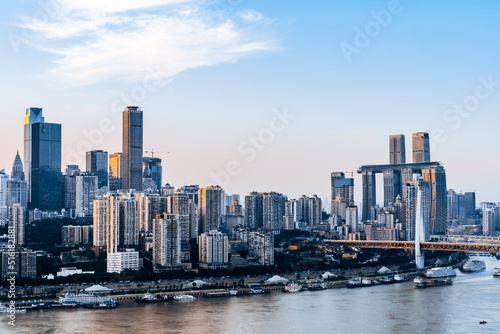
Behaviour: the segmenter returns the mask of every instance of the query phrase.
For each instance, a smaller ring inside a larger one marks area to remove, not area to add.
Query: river
[[[116,310],[54,310],[29,312],[24,314],[17,314],[15,329],[9,326],[5,317],[0,326],[1,333],[97,333],[114,334],[165,333],[232,333],[236,334],[265,333],[472,333],[500,333],[500,278],[494,278],[490,271],[495,267],[500,267],[500,262],[494,258],[481,258],[487,262],[487,271],[469,274],[459,273],[452,286],[439,287],[427,289],[414,289],[412,282],[355,289],[340,289],[292,294],[276,293],[265,295],[217,299],[200,299],[189,302],[174,301],[169,303],[140,305],[133,302],[123,302]],[[488,321],[485,326],[478,323],[482,320]]]

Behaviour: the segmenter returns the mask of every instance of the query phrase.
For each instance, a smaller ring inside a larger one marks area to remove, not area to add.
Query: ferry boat
[[[399,275],[395,275],[394,277],[394,281],[397,283],[401,283],[406,282],[409,280],[407,277],[404,277]]]
[[[11,312],[11,308],[6,305],[2,303],[0,303],[0,313],[9,313]],[[26,312],[26,309],[24,309],[14,308],[15,313],[22,313]]]
[[[415,278],[414,281],[414,287],[417,288],[423,288],[434,287],[452,285],[453,281],[450,279],[443,280],[433,279],[429,281],[424,281],[423,279],[419,278]]]
[[[92,305],[104,303],[116,303],[112,300],[110,295],[97,295],[89,293],[67,293],[59,298],[59,302],[64,305],[67,304],[74,304],[82,306],[87,305]]]
[[[173,300],[173,298],[167,295],[163,296],[159,295],[156,295],[156,296],[150,293],[147,293],[142,297],[135,300],[138,303],[152,303],[165,302]]]
[[[347,288],[353,288],[362,287],[362,278],[354,278],[350,280],[349,280],[346,285]]]
[[[469,260],[463,265],[462,270],[465,272],[475,272],[486,269],[486,265],[484,261],[478,260]]]
[[[428,278],[435,278],[448,277],[452,277],[457,275],[455,270],[451,267],[439,267],[437,268],[432,268],[427,270],[424,275]]]
[[[191,295],[179,295],[172,297],[175,299],[173,300],[184,301],[189,301],[196,300],[197,298]]]
[[[499,277],[500,275],[500,268],[494,268],[492,272],[493,276],[495,277]]]
[[[113,301],[100,303],[94,304],[86,304],[82,305],[82,307],[90,309],[112,309],[117,308],[118,304],[114,301],[112,300]]]
[[[302,288],[300,284],[295,283],[291,283],[285,287],[284,292],[294,293],[302,291]]]
[[[252,287],[248,293],[249,294],[266,294],[270,293],[269,291],[265,290],[261,287],[259,286],[255,286],[257,287]]]

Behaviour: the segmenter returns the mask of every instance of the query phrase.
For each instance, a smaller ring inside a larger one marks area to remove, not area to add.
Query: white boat
[[[484,261],[478,260],[469,260],[463,265],[462,270],[465,272],[475,272],[486,269],[486,265]]]
[[[500,276],[500,268],[494,268],[492,272],[493,276],[498,277]]]
[[[88,293],[67,293],[58,299],[61,304],[69,304],[86,305],[106,303],[110,303],[114,302],[109,295],[99,295]]]
[[[295,293],[296,292],[300,292],[302,289],[301,285],[300,285],[296,283],[291,283],[285,287],[285,292]]]
[[[409,278],[405,277],[399,275],[395,275],[394,277],[394,281],[399,283],[401,282],[405,282],[409,280],[407,279]]]
[[[452,277],[457,275],[455,270],[451,267],[440,267],[436,268],[432,268],[427,270],[424,275],[428,278],[429,278]]]
[[[176,295],[178,296],[174,296],[174,300],[187,301],[196,300],[197,298],[191,295]]]

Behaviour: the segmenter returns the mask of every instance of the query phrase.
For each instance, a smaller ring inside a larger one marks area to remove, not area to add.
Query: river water
[[[233,333],[237,334],[262,333],[489,333],[500,333],[500,278],[494,278],[490,271],[495,267],[500,267],[500,262],[493,258],[481,258],[487,262],[487,270],[479,273],[465,274],[459,273],[452,286],[439,287],[427,289],[414,289],[412,282],[355,289],[340,289],[292,294],[274,293],[267,295],[217,299],[200,299],[190,302],[173,301],[169,303],[140,305],[133,302],[122,302],[116,310],[89,310],[39,311],[17,315],[15,330],[8,326],[5,318],[0,325],[0,333],[103,333],[107,334],[172,333]],[[485,326],[478,323],[482,320],[488,321]]]

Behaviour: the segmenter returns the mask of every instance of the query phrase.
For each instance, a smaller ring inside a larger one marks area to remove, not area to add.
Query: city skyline
[[[59,30],[67,21],[59,16],[49,16],[46,33],[39,22],[36,31],[25,36],[23,18],[46,12],[37,5],[25,8],[18,4],[7,4],[2,17],[10,24],[0,27],[6,36],[0,60],[13,65],[5,70],[6,79],[1,85],[6,98],[5,127],[2,138],[12,144],[0,148],[0,169],[9,170],[17,149],[22,151],[21,114],[30,106],[43,107],[51,122],[63,124],[63,169],[68,164],[77,164],[85,170],[85,152],[102,149],[111,154],[121,151],[121,112],[128,105],[140,105],[149,115],[145,117],[144,149],[156,149],[163,161],[164,181],[178,187],[189,184],[209,185],[218,183],[210,174],[225,171],[229,162],[235,160],[241,164],[241,172],[227,185],[220,185],[230,193],[246,194],[251,191],[278,191],[296,199],[305,194],[328,198],[330,191],[329,176],[332,171],[351,171],[366,163],[387,163],[387,135],[403,132],[407,137],[406,152],[411,152],[409,135],[423,130],[431,134],[431,156],[447,167],[448,186],[458,191],[477,191],[478,202],[499,200],[496,190],[500,185],[500,180],[478,170],[477,166],[487,166],[491,171],[500,168],[500,159],[493,144],[500,139],[493,127],[499,116],[495,109],[500,101],[495,64],[500,51],[491,43],[484,43],[490,30],[498,26],[491,8],[499,4],[469,4],[446,1],[435,9],[435,17],[424,16],[426,7],[421,4],[401,2],[401,11],[348,62],[340,46],[345,43],[353,46],[357,26],[361,29],[374,20],[372,13],[387,10],[388,2],[352,5],[347,2],[332,5],[318,0],[315,6],[289,3],[287,11],[259,0],[251,3],[239,3],[224,11],[223,17],[233,23],[228,31],[241,33],[242,40],[258,43],[254,48],[243,48],[250,44],[228,41],[226,45],[239,46],[247,51],[209,61],[176,69],[163,76],[165,83],[146,91],[146,97],[140,101],[120,100],[121,95],[140,94],[143,81],[151,69],[166,72],[165,64],[154,59],[138,60],[137,56],[124,57],[122,66],[130,65],[132,79],[120,71],[116,79],[100,75],[89,81],[79,72],[70,71],[76,80],[61,82],[59,76],[46,75],[46,70],[58,67],[62,59],[47,49],[68,51],[72,44],[68,36],[79,32],[88,42],[94,39],[94,30],[68,31],[67,35],[50,38],[46,34]],[[103,10],[89,3],[85,9],[71,1],[64,10],[70,16],[90,20],[81,11],[131,19],[143,14],[172,17],[172,12],[187,6],[214,18],[214,9],[204,7],[195,1],[155,1],[162,6],[140,5]],[[294,116],[282,131],[274,134],[274,139],[248,163],[249,155],[241,155],[237,148],[269,126],[277,110],[286,110]],[[427,25],[422,34],[432,41],[433,49],[419,48],[419,40],[412,30],[424,19]],[[355,174],[355,201],[361,203],[361,178]],[[458,14],[445,24],[438,18],[442,12]],[[183,50],[182,46],[166,44],[158,51]],[[467,106],[478,91],[480,104],[476,107]],[[32,42],[12,43],[13,36],[20,36]],[[26,66],[31,58],[29,51],[38,57],[36,63]],[[22,94],[13,83],[21,82],[25,85]],[[92,52],[92,56],[103,55],[106,50],[99,49]],[[311,44],[310,37],[327,42]],[[73,61],[87,69],[77,58],[64,58]],[[216,21],[210,28],[220,27],[222,23]],[[311,13],[311,19],[306,17],[297,13]],[[488,134],[489,141],[481,140],[484,133]],[[438,44],[445,37],[450,42]],[[456,55],[451,62],[447,54]],[[473,7],[475,15],[467,15]]]

